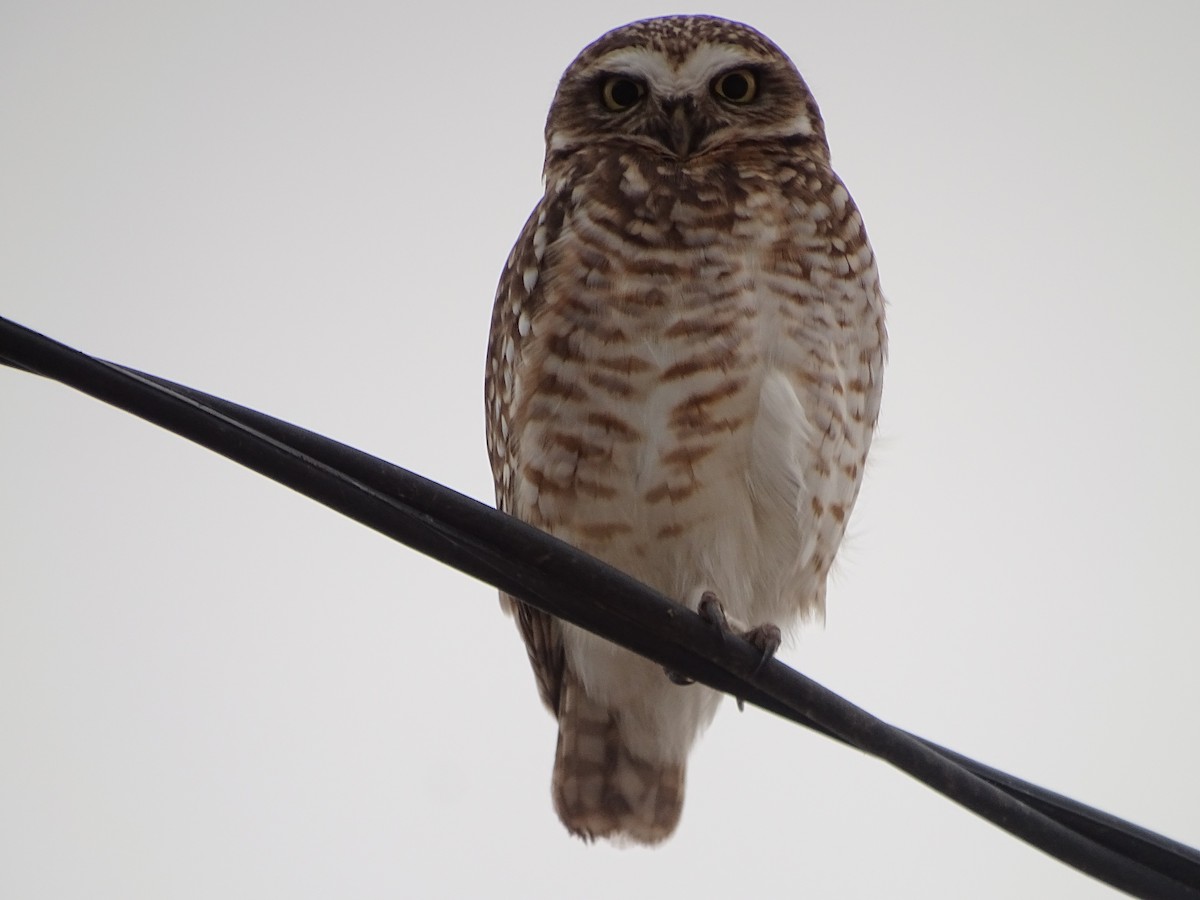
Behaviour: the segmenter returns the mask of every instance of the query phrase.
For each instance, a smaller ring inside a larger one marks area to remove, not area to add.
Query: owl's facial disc
[[[710,137],[736,120],[739,108],[751,105],[756,100],[758,77],[741,48],[710,44],[702,46],[685,60],[671,60],[663,53],[644,47],[622,48],[598,60],[596,67],[602,71],[601,82],[605,109],[612,114],[614,130],[646,138],[679,159],[686,159],[703,150]]]
[[[562,159],[583,148],[630,147],[681,162],[730,151],[738,146],[775,141],[819,157],[828,157],[818,110],[792,61],[754,31],[719,28],[704,36],[661,34],[650,28],[641,40],[633,40],[637,25],[616,31],[584,50],[564,75],[547,121],[547,161]]]

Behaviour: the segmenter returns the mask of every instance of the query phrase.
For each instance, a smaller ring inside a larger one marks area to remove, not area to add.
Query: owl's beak
[[[695,124],[692,115],[692,103],[688,100],[677,100],[664,104],[664,112],[668,113],[667,143],[680,159],[686,158],[695,150],[698,143]]]

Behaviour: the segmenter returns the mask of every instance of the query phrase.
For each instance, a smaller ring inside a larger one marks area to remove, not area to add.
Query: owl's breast
[[[744,448],[754,412],[754,396],[761,380],[761,353],[755,346],[753,322],[733,308],[741,305],[734,291],[723,297],[690,281],[672,285],[643,273],[614,273],[608,298],[586,310],[577,298],[588,291],[586,284],[560,303],[548,303],[524,356],[529,364],[521,380],[528,389],[520,431],[521,456],[528,464],[540,459],[545,467],[527,466],[532,476],[528,500],[536,483],[540,513],[585,499],[589,518],[605,510],[620,517],[605,530],[620,531],[647,510],[676,508],[692,498],[717,469],[729,469]]]
[[[648,173],[635,166],[598,198],[571,210],[535,277],[541,302],[526,323],[516,373],[513,512],[676,596],[690,589],[699,573],[736,572],[741,580],[723,588],[746,595],[761,592],[764,565],[776,582],[813,557],[826,566],[841,535],[842,521],[807,529],[801,518],[819,505],[845,512],[858,489],[847,460],[863,455],[873,420],[856,422],[847,404],[847,384],[856,378],[869,326],[842,327],[871,311],[877,286],[872,260],[858,272],[829,254],[821,255],[820,223],[806,229],[788,220],[796,206],[725,183],[709,187],[689,181],[685,189],[650,188]]]
[[[792,497],[753,497],[750,476],[770,351],[757,309],[762,299],[740,285],[740,270],[709,259],[712,277],[697,280],[680,260],[673,280],[660,268],[650,271],[613,263],[605,301],[579,303],[593,288],[577,282],[533,324],[523,377],[527,400],[519,411],[519,474],[515,513],[673,595],[685,594],[698,571],[720,556],[729,572],[752,569],[755,522],[762,502],[796,505],[796,473],[791,473]]]

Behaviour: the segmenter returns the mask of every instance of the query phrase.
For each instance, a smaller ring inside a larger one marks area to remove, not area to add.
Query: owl
[[[499,508],[595,556],[717,621],[746,632],[772,653],[781,627],[823,614],[827,577],[857,496],[878,413],[886,345],[883,301],[873,252],[856,205],[832,168],[819,107],[790,59],[769,39],[746,25],[707,16],[670,16],[618,27],[585,48],[564,72],[548,114],[543,195],[517,240],[502,273],[493,309],[485,377],[488,448]],[[680,687],[659,666],[508,596],[500,597],[525,641],[541,698],[559,723],[551,796],[561,821],[574,835],[653,845],[673,833],[681,815],[688,751],[716,712],[720,695],[702,686]]]

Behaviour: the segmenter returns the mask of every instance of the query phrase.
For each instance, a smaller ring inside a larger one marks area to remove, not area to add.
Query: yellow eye
[[[644,84],[639,81],[624,76],[611,76],[604,81],[602,89],[602,99],[607,109],[616,112],[624,111],[630,109],[640,101],[645,92]]]
[[[751,70],[742,68],[729,71],[719,76],[711,84],[712,92],[722,99],[737,104],[747,104],[753,101],[757,92],[757,80],[755,75]]]

